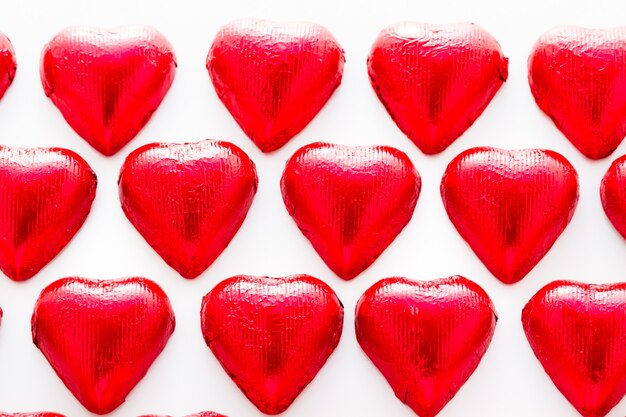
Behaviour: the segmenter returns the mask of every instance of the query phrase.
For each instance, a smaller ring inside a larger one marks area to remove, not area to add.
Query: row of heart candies
[[[443,25],[400,23],[384,29],[374,43],[367,64],[372,86],[398,127],[426,154],[440,153],[462,134],[482,112],[508,76],[508,63],[497,41],[479,26],[466,23]],[[207,68],[218,95],[244,132],[265,152],[277,150],[306,126],[325,104],[341,81],[345,59],[343,49],[327,29],[314,23],[280,23],[261,20],[241,20],[226,25],[217,34],[207,56]],[[164,36],[149,26],[132,26],[109,30],[82,27],[66,29],[55,36],[45,47],[42,54],[41,75],[44,90],[74,130],[102,154],[113,155],[138,133],[159,105],[174,80],[176,60],[172,47]],[[532,92],[539,106],[574,145],[587,157],[595,159],[606,157],[614,151],[626,134],[626,90],[620,81],[626,71],[624,42],[626,34],[620,29],[596,30],[573,27],[559,27],[541,35],[529,58],[529,79]],[[12,46],[6,37],[0,35],[0,98],[13,79],[16,65]]]
[[[201,329],[206,343],[226,372],[251,402],[262,412],[271,415],[284,412],[317,374],[339,343],[343,329],[344,307],[333,290],[325,283],[308,275],[274,278],[239,275],[220,282],[203,298],[201,308]],[[480,286],[460,275],[431,281],[415,281],[399,277],[380,280],[363,293],[356,306],[355,317],[356,337],[362,349],[387,380],[397,397],[422,417],[435,417],[474,372],[490,344],[498,320],[493,302]],[[97,414],[107,414],[120,406],[165,347],[175,328],[174,313],[167,296],[157,284],[145,278],[136,277],[114,280],[93,280],[74,277],[57,280],[42,291],[35,305],[32,320],[32,338],[61,380],[86,409]],[[522,313],[523,326],[531,348],[558,389],[584,417],[604,417],[626,394],[626,377],[622,371],[626,363],[626,335],[622,324],[626,318],[626,284],[591,285],[567,281],[554,281],[538,291],[527,304]],[[204,412],[195,417],[220,417],[216,413]],[[587,343],[591,333],[603,344]]]

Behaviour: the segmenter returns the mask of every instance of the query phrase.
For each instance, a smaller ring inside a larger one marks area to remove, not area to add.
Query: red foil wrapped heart
[[[605,213],[613,225],[622,236],[626,239],[626,155],[614,161],[607,171],[601,182],[600,196]]]
[[[529,81],[531,90],[540,109],[550,117],[561,131],[579,151],[589,158],[598,159],[606,157],[614,151],[626,135],[626,27],[601,30],[567,26],[561,26],[553,29],[542,35],[535,45],[529,57]]]
[[[514,150],[504,150],[495,148],[479,147],[464,151],[450,162],[443,176],[441,184],[441,195],[449,218],[460,234],[494,276],[506,284],[514,283],[522,279],[546,254],[571,220],[578,201],[578,176],[572,165],[562,156],[556,152],[536,149]]]
[[[122,207],[127,217],[146,240],[168,264],[186,278],[195,278],[213,263],[230,242],[242,224],[255,196],[258,181],[254,164],[240,148],[228,142],[208,140],[197,143],[174,144],[168,143],[153,143],[141,147],[130,154],[123,165],[119,176],[119,190]]]
[[[115,280],[93,280],[73,277],[57,280],[44,289],[36,302],[32,318],[32,335],[34,344],[39,348],[59,377],[76,398],[92,413],[107,414],[123,403],[127,395],[144,376],[153,362],[162,351],[175,327],[174,315],[168,297],[157,284],[144,278],[137,277]]]
[[[8,413],[0,412],[0,417],[66,417],[60,414],[49,412],[41,412],[19,413]]]
[[[4,34],[0,33],[0,99],[3,97],[6,91],[11,84],[15,76],[17,66],[14,49],[9,39]]]
[[[44,48],[41,59],[41,78],[44,90],[72,128],[92,146],[105,155],[112,155],[133,139],[148,121],[161,102],[173,82],[176,68],[176,59],[171,45],[164,36],[155,29],[147,26],[126,26],[108,30],[90,27],[74,27],[66,29],[55,36]]]
[[[87,163],[74,152],[59,148],[14,148],[0,145],[0,187],[2,194],[0,201],[0,269],[11,279],[21,281],[30,278],[38,272],[62,250],[81,227],[90,211],[95,196],[97,181],[95,174]]]
[[[603,417],[626,395],[626,283],[597,285],[566,281],[556,281],[547,285],[537,292],[524,308],[522,315],[523,326],[530,345],[541,364],[558,389],[584,417]]]
[[[414,281],[403,278],[390,278],[379,281],[366,291],[357,303],[355,317],[356,335],[360,346],[388,381],[398,398],[410,407],[421,417],[434,417],[452,398],[473,373],[490,344],[495,329],[497,318],[493,304],[483,289],[473,282],[459,275],[432,281]]]
[[[242,129],[263,152],[269,152],[279,148],[306,127],[326,103],[341,81],[345,59],[343,50],[329,31],[322,26],[313,23],[299,22],[282,23],[249,19],[232,22],[219,31],[208,53],[206,65],[217,94]]]
[[[368,68],[371,84],[392,118],[403,132],[427,155],[441,152],[466,131],[481,114],[508,76],[508,60],[503,54],[499,44],[491,35],[475,24],[463,23],[443,25],[405,22],[392,25],[381,32],[372,47],[368,60]]]
[[[342,332],[343,320],[343,306],[332,289],[320,280],[307,275],[295,275],[283,278],[236,276],[221,282],[203,298],[201,311],[202,331],[207,344],[225,370],[252,403],[265,414],[277,414],[286,410],[300,393],[311,381],[337,346]]]
[[[370,266],[403,229],[412,217],[421,189],[420,176],[406,154],[394,148],[385,146],[373,146],[351,147],[318,142],[300,148],[287,163],[281,181],[282,194],[287,210],[323,260],[342,279],[352,279]]]
[[[226,417],[226,416],[214,412],[206,411],[207,412],[202,412],[185,416],[186,417]],[[153,415],[143,415],[139,417],[169,417],[171,416]]]

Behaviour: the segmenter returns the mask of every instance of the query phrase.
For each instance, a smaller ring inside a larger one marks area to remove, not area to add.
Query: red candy
[[[499,44],[493,37],[477,25],[466,23],[446,25],[434,25],[408,22],[393,25],[382,31],[372,47],[368,62],[368,71],[373,88],[391,116],[401,130],[426,154],[435,154],[444,150],[470,127],[481,114],[508,76],[508,59],[504,57]]]
[[[421,188],[421,179],[407,155],[394,148],[383,146],[371,146],[353,147],[329,144],[318,142],[306,146],[298,150],[287,163],[281,181],[282,194],[287,209],[304,235],[308,238],[325,263],[342,279],[352,279],[372,264],[411,219]]]
[[[60,414],[49,412],[41,412],[19,413],[8,413],[0,412],[0,417],[66,417]]]
[[[626,393],[626,283],[596,285],[565,281],[555,281],[542,288],[528,303],[522,313],[523,326],[532,349],[548,375],[561,392],[584,417],[604,417],[619,402]]]
[[[458,155],[448,166],[441,181],[441,194],[448,216],[458,231],[493,275],[504,283],[510,284],[521,280],[546,254],[572,218],[578,199],[578,177],[574,168],[566,159],[556,152],[535,149],[517,150],[513,151],[482,147],[468,150]]]
[[[213,412],[201,412],[199,413],[193,414],[185,416],[186,417],[227,417],[220,414]],[[171,416],[155,415],[143,415],[139,417],[169,417]],[[1,414],[0,417],[2,417]]]
[[[602,204],[606,214],[613,225],[622,236],[626,239],[626,174],[625,170],[626,166],[626,155],[614,161],[606,173],[601,183],[601,188],[600,192]]]
[[[168,297],[157,284],[144,278],[129,278],[117,280],[90,280],[83,278],[65,278],[54,282],[43,290],[36,303],[32,318],[32,335],[34,344],[39,348],[64,384],[89,411],[99,414],[107,414],[123,403],[127,395],[144,376],[153,362],[162,351],[175,327],[174,315]]]
[[[284,278],[241,276],[232,277],[220,283],[203,298],[201,314],[202,330],[206,343],[229,375],[248,398],[261,412],[268,414],[277,414],[286,410],[300,393],[312,380],[338,344],[342,332],[343,318],[343,306],[332,289],[321,281],[307,275],[296,275]]]
[[[555,28],[542,35],[534,47],[529,58],[529,81],[532,92],[540,109],[550,117],[565,136],[587,157],[593,159],[603,158],[611,154],[621,142],[626,134],[626,28],[601,29],[591,29],[569,26]]]
[[[405,403],[421,417],[434,417],[452,398],[473,373],[490,344],[495,329],[497,318],[493,304],[483,289],[471,281],[459,276],[430,281],[412,281],[405,278],[390,278],[379,281],[366,291],[358,302],[355,315],[356,335],[360,346],[388,381],[398,398]]]
[[[74,152],[59,148],[12,148],[0,145],[0,187],[2,194],[0,201],[0,269],[11,279],[21,281],[30,278],[38,272],[62,250],[80,228],[88,215],[95,195],[97,182],[95,174],[86,162]]]
[[[41,61],[41,79],[46,94],[58,108],[70,126],[98,151],[106,155],[113,155],[137,135],[160,104],[173,81],[176,68],[176,60],[172,47],[165,37],[153,28],[144,26],[127,26],[110,30],[87,27],[75,27],[66,29],[55,36],[43,49]]]
[[[2,98],[8,88],[11,84],[15,76],[17,66],[14,49],[9,39],[4,34],[0,33],[0,98]]]
[[[341,81],[345,59],[343,50],[329,31],[320,25],[302,22],[280,23],[262,20],[240,20],[227,25],[218,32],[207,57],[207,68],[218,96],[243,130],[263,152],[270,152],[279,148],[306,127],[328,100]]]
[[[254,164],[242,150],[228,142],[207,140],[197,143],[176,144],[156,143],[145,145],[130,154],[121,169],[119,181],[120,198],[124,212],[131,222],[146,240],[166,262],[186,278],[194,278],[208,268],[230,242],[240,227],[247,214],[257,189],[257,176]]]

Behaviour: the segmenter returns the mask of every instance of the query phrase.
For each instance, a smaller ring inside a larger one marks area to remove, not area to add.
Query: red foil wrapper
[[[620,234],[626,239],[626,154],[613,162],[602,179],[600,192],[602,204],[605,212],[610,221]]]
[[[104,29],[89,27],[74,27],[66,29],[55,36],[44,48],[41,59],[41,78],[44,90],[72,128],[97,150],[105,155],[112,155],[133,139],[148,121],[161,102],[173,82],[176,68],[176,59],[172,47],[165,37],[155,29],[147,26],[126,26],[113,29]]]
[[[263,152],[270,152],[279,148],[306,127],[328,100],[341,81],[345,59],[343,50],[329,31],[322,26],[313,23],[299,22],[281,23],[263,20],[248,19],[233,22],[220,29],[208,53],[206,65],[217,94],[242,129]]]
[[[462,152],[448,166],[441,181],[441,194],[448,216],[459,233],[493,275],[506,284],[518,282],[543,258],[571,220],[578,201],[578,176],[572,165],[562,156],[556,152],[536,149],[514,150],[510,151],[494,148],[479,147]]]
[[[19,413],[10,413],[0,412],[0,417],[64,417],[66,416],[60,414],[49,412],[41,412]]]
[[[392,118],[401,130],[426,154],[435,154],[444,150],[468,129],[481,114],[508,76],[508,60],[503,54],[499,44],[490,34],[475,24],[463,23],[440,25],[406,22],[392,25],[381,32],[372,47],[368,60],[368,68],[371,84]]]
[[[606,157],[614,151],[626,135],[626,27],[602,30],[567,26],[555,28],[542,35],[535,45],[529,57],[529,81],[531,90],[540,109],[553,120],[558,129],[588,158],[597,159]]]
[[[473,373],[490,344],[496,326],[497,316],[491,300],[481,287],[465,278],[457,276],[431,281],[412,281],[405,278],[390,278],[379,281],[366,291],[357,303],[355,322],[357,340],[364,351],[388,381],[398,398],[412,409],[421,417],[434,417],[452,398]]]
[[[299,228],[308,239],[326,264],[340,277],[347,280],[355,277],[371,265],[403,229],[412,217],[421,189],[420,176],[406,154],[394,148],[385,146],[373,146],[351,147],[318,142],[300,148],[287,163],[281,181],[282,195],[287,209]]]
[[[74,152],[59,148],[14,148],[0,145],[0,188],[2,192],[0,204],[0,269],[11,279],[21,281],[30,278],[38,272],[62,250],[81,227],[90,211],[95,195],[97,183],[96,175],[85,161]]]
[[[127,395],[144,376],[153,362],[164,348],[175,327],[175,318],[168,298],[161,288],[152,281],[137,277],[115,280],[91,280],[73,277],[55,281],[43,290],[35,304],[32,320],[32,332],[33,342],[41,351],[62,381],[77,399],[90,411],[97,414],[107,414],[123,403]]]
[[[566,281],[555,281],[542,288],[528,303],[522,313],[523,326],[532,349],[548,375],[561,392],[583,417],[603,417],[626,395],[626,283],[597,285]]]
[[[0,33],[0,99],[3,97],[6,91],[11,84],[15,76],[17,66],[14,49],[9,39],[4,34]]]
[[[168,264],[186,278],[195,278],[213,263],[230,242],[242,224],[255,196],[258,181],[254,164],[240,148],[228,142],[207,140],[197,143],[174,144],[166,143],[153,143],[141,147],[130,154],[121,169],[119,180],[119,190],[122,207],[127,217],[146,240]]]
[[[277,414],[286,410],[300,393],[311,381],[337,346],[342,332],[343,320],[343,306],[332,289],[320,280],[307,275],[295,275],[283,278],[236,276],[221,282],[203,298],[201,311],[202,331],[207,344],[225,370],[251,402],[265,414]]]
[[[214,412],[206,411],[207,412],[202,412],[185,416],[186,417],[228,417]],[[155,415],[143,415],[139,417],[169,417],[171,416]],[[1,414],[0,417],[2,417]]]

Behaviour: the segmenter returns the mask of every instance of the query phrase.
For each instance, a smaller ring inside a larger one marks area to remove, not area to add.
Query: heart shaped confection
[[[123,403],[127,395],[144,376],[153,362],[162,351],[175,327],[174,315],[168,297],[158,285],[148,279],[135,277],[117,280],[90,280],[83,278],[65,278],[54,282],[44,289],[36,302],[32,318],[32,335],[34,344],[39,348],[59,377],[76,398],[92,413],[107,414]]]
[[[0,33],[0,98],[2,98],[8,88],[11,84],[15,76],[17,66],[14,49],[9,39],[4,34]]]
[[[70,126],[93,147],[105,155],[112,155],[133,139],[148,121],[161,102],[173,82],[176,68],[176,60],[172,47],[165,37],[153,28],[144,26],[128,26],[109,30],[90,27],[74,27],[66,29],[55,36],[43,49],[41,61],[41,78],[45,93],[59,109]]]
[[[95,174],[87,163],[74,152],[59,148],[14,148],[0,145],[0,188],[2,192],[0,199],[0,269],[11,279],[21,281],[30,278],[38,272],[62,250],[81,227],[90,211],[95,195],[97,182]]]
[[[342,279],[352,279],[372,264],[411,219],[421,188],[420,176],[406,154],[394,148],[385,146],[369,146],[355,147],[336,145],[318,142],[300,148],[287,163],[281,181],[283,199],[289,213],[324,261]]]
[[[204,271],[220,254],[230,242],[244,221],[257,189],[257,176],[254,164],[242,150],[228,142],[207,140],[197,143],[174,144],[166,143],[154,143],[143,146],[130,154],[121,169],[119,181],[120,200],[126,216],[146,240],[166,262],[186,278],[194,278]]]
[[[0,417],[66,417],[62,415],[57,413],[47,412],[40,412],[18,413],[10,413],[0,412]]]
[[[207,56],[207,68],[218,96],[243,130],[263,152],[270,152],[279,148],[306,127],[328,100],[341,81],[345,59],[343,50],[329,31],[322,26],[313,23],[297,22],[283,23],[249,19],[232,22],[218,32]]]
[[[511,151],[493,148],[480,147],[461,152],[448,166],[441,181],[441,194],[448,216],[458,231],[493,275],[504,283],[510,284],[521,280],[546,254],[572,218],[578,199],[578,176],[572,165],[562,156],[556,152],[535,149],[515,150]]]
[[[626,134],[626,27],[601,30],[567,26],[561,26],[553,29],[542,35],[535,45],[529,57],[529,81],[531,90],[540,109],[552,119],[557,127],[586,157],[593,159],[599,159],[610,155],[621,142]]]
[[[343,318],[343,306],[332,289],[321,281],[307,275],[295,275],[283,278],[240,276],[230,278],[220,283],[203,298],[201,313],[202,331],[207,344],[225,370],[248,398],[261,412],[268,414],[277,414],[286,410],[300,393],[312,380],[338,344],[342,332]]]
[[[434,417],[452,398],[472,374],[489,346],[496,326],[497,316],[491,300],[481,287],[463,277],[454,276],[432,281],[412,281],[405,278],[390,278],[379,281],[366,291],[357,303],[355,321],[357,340],[364,351],[388,381],[398,398],[409,406],[421,417]]]
[[[614,161],[607,171],[601,182],[601,188],[600,192],[602,204],[605,212],[607,216],[613,225],[622,236],[626,239],[626,155]]]
[[[405,22],[392,25],[381,32],[372,47],[368,60],[368,70],[371,83],[379,98],[400,129],[427,155],[441,152],[466,131],[481,114],[508,76],[508,59],[504,57],[499,44],[490,34],[475,24],[463,23],[444,25]]]
[[[566,281],[556,281],[547,285],[537,292],[524,308],[522,315],[523,326],[532,349],[548,375],[559,390],[584,417],[604,417],[619,402],[626,393],[626,283],[597,285]]]
[[[186,417],[227,417],[225,416],[214,412],[207,411],[185,416]],[[143,415],[139,417],[169,417],[171,416],[155,415]]]

